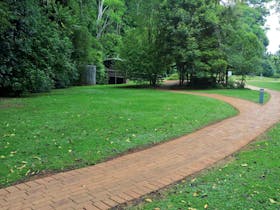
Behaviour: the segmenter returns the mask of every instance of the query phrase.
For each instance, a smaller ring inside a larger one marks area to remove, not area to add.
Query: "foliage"
[[[202,78],[209,78],[223,86],[228,82],[227,73],[230,70],[242,75],[263,73],[267,76],[279,72],[279,55],[266,57],[265,48],[268,44],[263,26],[267,12],[264,6],[265,0],[235,1],[227,4],[214,0],[153,0],[149,1],[125,0],[44,0],[40,1],[30,0],[17,1],[3,0],[0,4],[0,44],[2,50],[0,56],[0,94],[11,94],[18,95],[24,92],[36,92],[47,91],[53,88],[66,87],[77,83],[81,69],[84,65],[93,64],[97,66],[97,83],[106,83],[107,79],[104,64],[106,60],[118,61],[114,67],[121,69],[128,78],[140,81],[148,81],[155,86],[161,79],[171,72],[178,71],[181,85],[186,80],[189,84]]]
[[[275,74],[280,74],[280,51],[279,51],[274,54],[267,54],[266,58],[266,62],[267,64],[266,69],[264,66],[264,72],[268,71],[272,71],[272,70],[269,69],[273,69],[273,74],[273,75]],[[272,75],[268,75],[271,76],[272,76]]]
[[[271,76],[275,75],[276,71],[276,67],[273,61],[272,60],[272,56],[270,55],[266,55],[263,60],[262,65],[262,70],[261,74],[266,77],[273,77]]]
[[[130,7],[133,3],[135,7],[137,4],[137,12],[135,15],[133,23],[135,27],[128,28],[123,38],[123,44],[121,48],[121,57],[125,59],[119,66],[121,69],[129,79],[132,79],[144,81],[149,81],[151,85],[155,86],[164,76],[167,68],[165,64],[165,54],[162,54],[160,50],[161,46],[159,45],[161,44],[158,40],[159,35],[158,32],[158,13],[159,1],[155,0],[154,1],[146,2],[138,3],[140,2],[131,2]]]
[[[172,74],[165,79],[167,80],[179,80],[179,76],[178,73],[174,73]]]
[[[261,70],[264,51],[268,41],[262,28],[265,12],[262,5],[255,2],[250,2],[256,6],[252,8],[248,3],[238,2],[225,6],[216,3],[218,1],[207,1],[203,0],[197,1],[188,1],[184,0],[176,1],[169,0],[164,2],[161,7],[160,17],[161,21],[160,30],[161,48],[171,59],[169,65],[175,65],[180,77],[180,84],[183,84],[185,79],[192,85],[192,79],[199,77],[214,77],[216,82],[223,84],[227,83],[227,71],[233,69],[238,73],[244,75],[254,72],[260,72]]]
[[[7,0],[7,9],[10,14],[6,20],[5,28],[2,27],[0,39],[1,48],[0,61],[1,65],[0,80],[1,94],[13,94],[18,95],[24,92],[37,92],[46,91],[54,87],[67,87],[77,76],[75,65],[70,59],[72,51],[72,45],[70,40],[62,34],[55,23],[50,23],[38,5],[32,0],[16,1],[10,2]]]

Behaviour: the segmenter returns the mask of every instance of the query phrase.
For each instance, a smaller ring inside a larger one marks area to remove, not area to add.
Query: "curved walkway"
[[[93,166],[58,174],[13,186],[4,189],[0,189],[0,209],[107,209],[142,196],[149,193],[164,187],[185,177],[210,166],[214,163],[230,155],[246,145],[273,125],[280,119],[280,92],[272,91],[268,91],[271,95],[270,101],[266,104],[262,106],[248,101],[214,94],[192,93],[193,94],[205,96],[214,98],[228,102],[239,110],[240,114],[237,116],[209,126],[191,134],[183,136],[174,140],[145,150],[130,154]],[[175,91],[185,94],[186,92]]]

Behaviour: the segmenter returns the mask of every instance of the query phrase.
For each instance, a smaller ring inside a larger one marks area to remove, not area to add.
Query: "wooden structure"
[[[125,84],[126,82],[126,78],[124,74],[120,71],[113,69],[113,67],[115,63],[116,59],[111,58],[113,59],[108,58],[103,62],[106,69],[106,71],[108,78],[108,84]]]
[[[126,79],[125,76],[123,76],[121,72],[113,69],[106,68],[106,70],[108,77],[108,84],[124,84],[126,83]]]

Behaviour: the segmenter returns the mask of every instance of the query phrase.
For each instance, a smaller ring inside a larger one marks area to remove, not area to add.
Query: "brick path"
[[[280,119],[280,92],[270,91],[271,99],[267,104],[262,106],[246,101],[227,97],[219,95],[211,95],[210,97],[226,101],[236,107],[241,113],[237,116],[204,128],[198,131],[163,144],[138,152],[126,155],[94,166],[57,174],[47,177],[9,187],[4,189],[0,189],[0,209],[9,209],[13,210],[20,209],[107,209],[142,196],[170,184],[207,167],[231,154],[247,144],[265,131]],[[208,94],[198,94],[206,96]]]

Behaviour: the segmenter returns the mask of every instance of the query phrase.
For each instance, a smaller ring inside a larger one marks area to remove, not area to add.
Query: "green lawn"
[[[247,100],[258,103],[259,101],[259,91],[257,91],[246,89],[215,89],[211,90],[203,90],[198,92],[200,92],[209,93],[225,95],[226,96],[239,98]],[[264,101],[266,102],[268,101],[270,96],[269,95],[268,93],[265,93]]]
[[[246,77],[246,81],[256,81],[271,82],[280,82],[280,79],[278,78],[265,77],[255,76],[251,76],[247,75]],[[241,76],[237,75],[234,75],[230,77],[230,79],[237,80],[241,80]]]
[[[280,79],[278,78],[261,77],[257,76],[247,76],[246,78],[246,82],[247,84],[263,88],[267,88],[269,89],[276,90],[280,91]],[[240,79],[240,76],[234,76],[231,78],[236,79]]]
[[[266,88],[274,90],[276,90],[280,91],[280,81],[278,82],[273,82],[257,81],[247,81],[247,84],[252,85],[259,87]]]
[[[247,76],[246,79],[248,81],[256,81],[271,82],[280,82],[280,79],[278,78],[265,77],[255,76]]]
[[[234,159],[227,164],[211,170],[203,172],[194,179],[190,178],[155,195],[147,196],[145,200],[138,205],[130,208],[131,209],[191,209],[240,209],[248,210],[253,209],[255,210],[260,209],[273,210],[280,209],[280,167],[279,163],[280,151],[280,123],[268,132],[266,136],[261,138],[263,141],[258,141],[251,144],[248,150],[240,152],[234,156]]]
[[[204,97],[162,92],[157,90],[114,88],[106,86],[97,86],[93,87],[77,87],[53,91],[45,94],[37,94],[27,98],[9,99],[0,99],[0,186],[5,186],[29,176],[50,171],[59,171],[94,164],[133,148],[146,146],[188,133],[208,124],[237,114],[236,110],[224,102]]]

